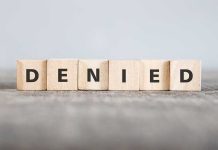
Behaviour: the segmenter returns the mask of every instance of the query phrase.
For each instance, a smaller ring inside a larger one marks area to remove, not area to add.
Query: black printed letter
[[[122,82],[125,83],[126,81],[126,69],[122,69]]]
[[[159,72],[159,69],[151,69],[150,72],[150,82],[157,83],[160,81],[158,80],[154,80],[154,77],[159,77],[159,74],[153,74],[156,72],[160,73]]]
[[[61,78],[63,77],[67,77],[67,74],[63,74],[64,71],[67,71],[67,69],[58,69],[58,82],[68,82],[68,80],[66,79]]]
[[[181,69],[180,72],[180,82],[186,83],[184,82],[190,82],[193,78],[193,74],[190,70],[186,69]],[[184,73],[188,73],[189,76],[188,79],[184,79]]]
[[[35,69],[26,69],[26,82],[34,82],[38,80],[39,76],[38,70],[37,72]],[[34,73],[35,77],[32,79],[30,79],[30,74],[31,72]]]
[[[99,69],[96,69],[96,76],[94,73],[92,69],[88,68],[87,71],[87,78],[88,82],[91,82],[91,76],[92,76],[95,82],[99,82],[100,80],[100,75],[99,77],[100,74]]]

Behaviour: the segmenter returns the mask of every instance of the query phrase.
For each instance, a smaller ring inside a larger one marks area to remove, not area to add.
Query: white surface
[[[110,0],[36,0],[0,0],[0,52],[4,55],[0,55],[0,68],[15,68],[15,60],[21,58],[62,58],[66,57],[79,58],[112,58],[116,59],[145,58],[190,59],[194,58],[202,60],[204,68],[218,68],[218,43],[218,0],[185,0],[181,1],[177,0]]]

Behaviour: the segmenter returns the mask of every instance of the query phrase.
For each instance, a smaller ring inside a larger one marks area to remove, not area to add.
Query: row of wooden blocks
[[[189,91],[201,91],[201,62],[197,60],[177,60],[173,61],[165,60],[86,60],[64,59],[51,59],[47,60],[17,60],[17,90],[166,90]]]

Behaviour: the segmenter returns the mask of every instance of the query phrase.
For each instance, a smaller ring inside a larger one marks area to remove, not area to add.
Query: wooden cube
[[[17,90],[46,90],[47,85],[46,84],[47,61],[45,60],[17,60],[17,64],[16,62],[17,68]]]
[[[78,88],[81,90],[108,90],[108,60],[79,60],[79,69],[78,84]]]
[[[170,61],[166,60],[143,60],[141,61],[140,62],[140,90],[169,90],[170,82]]]
[[[177,61],[171,61],[170,64],[170,90],[187,91],[200,91],[201,89],[201,62],[196,60],[179,60]]]
[[[109,61],[109,90],[139,90],[139,61],[131,60],[113,60]]]
[[[78,60],[72,59],[51,59],[47,61],[47,90],[76,90],[78,89],[77,83],[78,75],[77,77],[78,69]]]

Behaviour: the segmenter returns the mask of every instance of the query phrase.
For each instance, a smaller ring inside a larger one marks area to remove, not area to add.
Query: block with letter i
[[[176,61],[171,61],[170,64],[170,90],[185,91],[201,91],[201,61],[195,60],[180,60]]]
[[[170,86],[170,61],[166,60],[141,60],[140,63],[140,90],[169,90]]]
[[[46,75],[47,69],[47,61],[45,60],[17,60],[16,66],[17,68],[17,90],[46,90],[47,86],[46,85],[46,79],[47,73]]]
[[[78,86],[79,90],[108,90],[108,75],[109,73],[108,60],[79,60],[78,73]]]
[[[78,60],[74,59],[49,59],[47,62],[47,90],[78,90],[78,85],[77,87],[78,81]]]
[[[139,61],[131,60],[113,60],[109,61],[109,90],[139,90]]]

